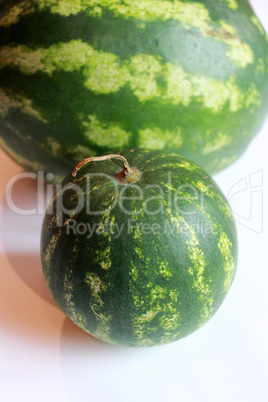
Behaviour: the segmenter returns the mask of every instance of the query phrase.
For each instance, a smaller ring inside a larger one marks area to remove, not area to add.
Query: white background
[[[147,401],[162,402],[166,401],[199,402],[268,401],[268,233],[267,200],[268,178],[267,136],[268,119],[260,133],[240,160],[214,178],[227,196],[231,196],[230,201],[236,217],[239,237],[239,264],[235,281],[223,305],[214,317],[202,328],[187,338],[169,345],[145,349],[129,349],[112,346],[101,342],[88,335],[71,323],[55,305],[50,296],[43,281],[39,253],[39,243],[43,213],[30,216],[20,216],[10,211],[5,203],[5,191],[9,181],[22,170],[0,150],[0,227],[1,232],[0,255],[0,399],[4,402],[55,402],[126,402]],[[14,189],[13,199],[20,208],[35,208],[37,196],[36,185],[32,179],[23,180],[17,183]],[[268,31],[268,0],[253,0],[258,15]]]

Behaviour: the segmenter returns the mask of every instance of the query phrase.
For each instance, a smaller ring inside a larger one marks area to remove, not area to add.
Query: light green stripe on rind
[[[235,112],[256,105],[260,105],[261,97],[254,84],[249,87],[247,91],[243,91],[236,85],[233,76],[224,82],[209,78],[191,75],[185,72],[181,66],[176,66],[168,62],[164,64],[162,58],[143,54],[137,55],[124,62],[119,60],[116,55],[96,50],[91,46],[79,40],[74,40],[67,43],[61,43],[46,49],[33,50],[23,45],[15,46],[5,46],[0,49],[0,68],[9,67],[18,67],[22,73],[32,75],[39,71],[51,75],[57,70],[70,71],[81,71],[85,78],[85,86],[97,94],[107,94],[116,92],[124,86],[128,84],[140,102],[155,99],[167,100],[176,105],[188,106],[191,101],[195,100],[203,103],[205,107],[219,113],[227,103],[231,112]],[[160,88],[157,81],[160,74],[166,80],[166,88]]]
[[[106,315],[102,313],[99,313],[92,308],[92,310],[94,313],[95,318],[98,322],[97,328],[93,331],[91,333],[98,338],[109,343],[114,343],[108,335],[110,330],[110,324],[112,319],[112,315]]]
[[[180,148],[183,144],[183,139],[181,135],[181,128],[177,127],[175,131],[162,130],[158,128],[152,129],[148,128],[143,130],[139,130],[139,146],[142,148],[159,149],[163,149],[164,147],[168,147],[173,148],[171,147]]]
[[[238,4],[236,0],[219,0],[222,2],[226,4],[230,9],[234,10],[238,9]]]
[[[6,91],[0,88],[0,116],[6,117],[12,109],[20,110],[21,113],[25,114],[45,123],[48,121],[43,117],[39,111],[35,109],[32,100],[17,94],[14,94],[10,92],[6,92]]]
[[[186,26],[193,26],[200,29],[205,30],[208,26],[210,19],[209,13],[205,6],[197,2],[186,3],[176,0],[172,2],[168,1],[148,0],[143,0],[142,2],[130,0],[126,0],[123,2],[120,0],[89,0],[85,1],[81,0],[39,0],[39,9],[44,9],[49,8],[52,13],[56,13],[65,16],[74,15],[84,11],[89,15],[102,16],[102,10],[108,10],[116,16],[126,19],[135,19],[150,22],[157,20],[166,21],[172,19],[178,20]]]
[[[211,130],[207,131],[208,137],[206,140],[206,142],[203,148],[203,154],[206,155],[216,151],[223,148],[224,147],[230,145],[232,141],[232,137],[227,135],[227,134],[220,132],[213,135],[213,138],[210,138]]]
[[[176,0],[174,2],[151,0],[145,0],[142,2],[136,2],[132,0],[125,0],[123,4],[122,1],[114,0],[40,0],[37,2],[40,10],[47,9],[54,13],[65,16],[75,15],[82,12],[86,12],[89,15],[101,17],[103,9],[107,9],[115,15],[125,19],[130,18],[148,21],[176,19],[187,26],[193,26],[205,30],[211,21],[208,11],[205,6],[197,2],[186,3]],[[26,12],[34,11],[33,2],[29,1],[25,1],[20,4],[13,6],[1,24],[5,26],[9,26],[18,22],[19,16],[22,10],[25,16]],[[234,9],[238,7],[236,0],[220,0],[227,4],[229,8]]]
[[[96,257],[94,260],[94,262],[98,263],[101,268],[105,270],[107,270],[111,267],[112,263],[110,259],[111,253],[111,247],[109,246],[102,250],[96,250]]]
[[[8,27],[17,23],[18,23],[21,17],[26,15],[34,11],[33,2],[28,0],[27,0],[13,6],[9,9],[8,13],[3,16],[0,20],[0,28],[1,26],[5,27]]]
[[[154,171],[159,169],[161,170],[169,168],[171,169],[176,168],[181,169],[181,168],[186,170],[189,171],[202,171],[201,167],[192,163],[193,162],[183,161],[181,162],[174,162],[166,163],[162,165],[154,167]],[[174,154],[169,154],[170,157],[175,156],[179,156]],[[177,190],[173,185],[172,190]],[[166,186],[166,183],[163,183],[164,186]],[[170,177],[171,177],[172,180],[172,174]],[[152,160],[153,162],[153,157]]]
[[[85,155],[91,154],[89,155],[94,156],[96,155],[96,150],[88,146],[84,146],[79,144],[74,146],[74,145],[64,148],[62,144],[53,137],[44,137],[44,143],[47,150],[53,155],[57,157],[59,155],[63,154],[67,151],[68,155],[72,157],[72,160],[77,161],[84,159]]]
[[[260,74],[265,74],[266,70],[265,72],[265,67],[264,60],[261,58],[259,58],[257,64],[256,72]]]
[[[104,125],[98,120],[97,116],[93,115],[88,115],[88,121],[83,120],[83,124],[85,137],[89,139],[91,143],[96,144],[99,146],[105,146],[109,147],[112,143],[114,147],[127,147],[132,136],[132,133],[127,131],[123,129],[119,126],[115,124],[108,124]]]
[[[248,64],[252,64],[254,61],[254,55],[252,50],[250,46],[239,38],[235,27],[229,24],[222,20],[218,21],[222,29],[218,30],[213,29],[206,34],[218,39],[230,47],[225,51],[226,55],[237,67],[241,68],[245,68]]]
[[[147,22],[160,21],[177,20],[187,29],[190,27],[198,28],[205,37],[213,35],[215,39],[225,43],[231,48],[225,53],[238,67],[243,68],[253,61],[253,53],[249,45],[240,41],[236,31],[233,27],[234,36],[225,35],[226,31],[224,30],[215,31],[210,24],[212,22],[209,13],[205,5],[195,2],[186,3],[176,0],[172,2],[170,1],[146,0],[141,1],[125,0],[123,4],[120,0],[64,0],[60,1],[56,0],[38,0],[38,7],[40,10],[49,9],[51,13],[55,13],[66,17],[71,15],[75,15],[81,12],[85,12],[88,16],[101,17],[103,9],[108,10],[116,16],[125,19],[135,19]],[[17,22],[19,17],[19,13],[23,10],[23,6],[14,6],[11,10],[9,14],[4,17],[1,25],[8,26]],[[237,9],[237,4],[235,0],[225,0],[226,4],[233,10]],[[24,1],[26,13],[31,12],[31,3]],[[33,12],[35,7],[32,7]]]
[[[267,37],[266,33],[263,27],[258,19],[255,15],[252,15],[251,18],[250,17],[252,23],[259,29],[260,33],[266,37]]]
[[[185,225],[191,236],[190,240],[186,240],[187,248],[189,253],[189,257],[193,265],[193,266],[188,269],[189,274],[193,277],[193,286],[197,291],[199,295],[199,299],[203,304],[200,313],[200,325],[207,321],[211,316],[213,312],[213,306],[214,300],[212,296],[212,289],[209,282],[208,284],[203,277],[206,265],[205,256],[203,252],[199,246],[199,242],[194,229],[184,220],[183,224]]]
[[[105,285],[96,273],[90,272],[86,275],[85,282],[89,286],[90,290],[90,304],[89,308],[91,309],[98,324],[96,329],[91,333],[101,339],[107,342],[111,342],[111,339],[109,338],[110,324],[112,317],[111,315],[103,314],[102,309],[103,304],[102,297],[102,293],[107,290],[107,285]]]
[[[178,336],[181,323],[181,316],[176,307],[179,295],[178,289],[165,289],[157,284],[155,287],[153,283],[148,283],[146,286],[151,290],[145,301],[145,306],[149,306],[145,311],[145,312],[134,318],[132,322],[132,329],[135,336],[139,342],[139,346],[149,346],[153,344],[151,339],[147,336],[157,330],[158,330],[158,325],[160,325],[163,330],[162,339],[158,340],[158,344],[172,342]],[[144,300],[141,299],[139,294],[136,292],[134,287],[132,295],[135,307],[140,310],[144,310],[143,303],[144,305]],[[159,316],[159,324],[153,325],[149,323]]]
[[[63,286],[64,291],[63,293],[63,297],[66,304],[66,312],[70,319],[74,322],[81,328],[86,331],[87,329],[87,325],[85,317],[81,314],[79,314],[76,310],[75,304],[73,300],[73,287],[72,283],[73,277],[73,271],[67,269],[66,273],[64,277]]]
[[[190,240],[186,240],[187,249],[189,254],[189,258],[193,265],[188,269],[188,273],[192,276],[193,280],[193,287],[197,292],[199,301],[203,304],[200,312],[200,318],[199,325],[201,325],[208,320],[211,316],[213,312],[213,306],[214,300],[212,296],[212,289],[209,282],[207,284],[203,276],[206,264],[205,257],[203,252],[199,246],[199,242],[194,228],[187,223],[183,216],[178,213],[174,216],[171,210],[167,207],[167,213],[169,213],[170,218],[170,222],[177,227],[184,231],[186,229],[189,236],[190,236]]]
[[[56,235],[52,235],[51,239],[43,253],[42,257],[43,271],[45,280],[50,291],[52,294],[52,288],[51,277],[49,273],[49,269],[51,258],[55,251],[57,246],[60,234]]]
[[[85,282],[85,283],[89,285],[90,289],[91,296],[94,301],[94,302],[98,304],[98,306],[101,306],[103,304],[100,293],[106,290],[106,286],[103,284],[101,280],[96,273],[94,273],[90,272],[90,273],[86,275]]]
[[[219,241],[218,246],[225,261],[225,267],[224,269],[226,274],[226,278],[224,284],[224,289],[226,293],[229,291],[234,276],[235,270],[235,265],[234,258],[232,254],[232,244],[228,237],[227,237],[226,233],[222,233]]]
[[[205,215],[210,226],[211,232],[212,233],[219,238],[218,247],[224,259],[224,273],[225,271],[224,291],[227,293],[231,285],[235,271],[235,263],[232,251],[232,243],[225,232],[223,230],[222,226],[216,221],[206,212],[203,203],[198,203],[190,199],[187,199],[188,203]],[[200,264],[199,271],[201,274],[205,265],[204,256],[201,249],[198,249],[198,240],[194,231],[180,215],[175,218],[171,214],[171,210],[170,212],[172,224],[184,225],[191,234],[191,240],[187,242],[189,247],[190,257],[193,262],[196,261]],[[219,208],[231,219],[231,212],[228,205],[216,194],[214,194],[218,201]],[[197,187],[208,195],[213,198],[210,188],[199,183]],[[190,268],[188,272],[196,278],[196,273]],[[197,277],[196,281],[197,285],[202,280]],[[206,314],[204,318],[206,321]]]
[[[203,183],[204,182],[198,181],[194,183],[193,182],[193,186],[197,188],[197,189],[205,194],[209,197],[217,200],[218,206],[223,213],[229,218],[233,217],[232,216],[232,214],[230,208],[227,203],[223,200],[221,196],[212,191],[209,185],[208,186]]]
[[[234,62],[237,66],[241,68],[245,68],[248,64],[252,64],[254,61],[254,55],[252,50],[249,46],[249,45],[245,43],[240,43],[242,42],[238,39],[234,41],[233,41],[229,51],[227,49],[226,54],[230,60]]]
[[[181,324],[181,315],[177,307],[179,292],[177,288],[167,289],[148,281],[144,281],[139,284],[140,279],[137,270],[133,261],[131,259],[129,273],[129,287],[131,296],[135,306],[141,313],[132,320],[132,330],[140,346],[149,346],[154,344],[149,335],[161,327],[163,334],[161,338],[157,343],[159,344],[171,342],[175,340],[179,333],[179,328]],[[172,276],[168,262],[159,257],[155,253],[155,262],[153,267],[150,258],[144,256],[142,249],[143,247],[144,235],[133,226],[131,231],[135,244],[134,250],[143,265],[143,272],[148,273],[152,272],[160,278],[164,278],[168,281]],[[140,291],[137,293],[137,282],[143,289],[144,298],[140,298]],[[155,319],[154,325],[150,322]]]

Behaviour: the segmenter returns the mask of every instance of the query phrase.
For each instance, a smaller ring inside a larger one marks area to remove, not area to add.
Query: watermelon
[[[206,323],[220,306],[231,286],[237,266],[237,239],[235,223],[227,202],[217,185],[198,165],[178,155],[157,150],[124,150],[109,157],[92,157],[88,163],[84,162],[58,186],[58,191],[51,200],[42,224],[41,250],[44,278],[55,302],[73,322],[87,332],[108,343],[131,347],[144,347],[170,343],[188,335]]]
[[[268,47],[267,36],[247,0],[145,0],[30,0],[18,1],[2,0],[0,14],[0,144],[13,158],[28,170],[42,170],[53,173],[56,181],[64,177],[77,162],[89,156],[99,155],[117,149],[137,147],[175,152],[193,160],[212,174],[231,164],[242,154],[263,123],[268,109]]]

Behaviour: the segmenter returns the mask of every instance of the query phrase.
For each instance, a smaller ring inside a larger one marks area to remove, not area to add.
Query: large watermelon
[[[116,159],[89,163],[81,167],[76,176],[68,176],[50,203],[43,222],[41,245],[42,261],[45,280],[55,301],[71,320],[86,331],[107,342],[128,346],[149,346],[172,342],[189,334],[207,322],[222,303],[232,283],[237,264],[237,242],[235,224],[226,200],[214,181],[195,164],[175,154],[168,154],[161,151],[137,150],[120,152],[129,162],[132,173],[128,174],[128,168],[121,169],[121,162]]]
[[[36,0],[14,1],[2,0],[0,15],[0,134],[2,147],[24,167],[33,170],[44,169],[60,176],[69,171],[73,163],[91,155],[99,154],[115,148],[130,147],[171,150],[194,160],[211,173],[215,173],[238,158],[258,131],[266,115],[268,104],[268,48],[267,37],[260,23],[246,0]]]

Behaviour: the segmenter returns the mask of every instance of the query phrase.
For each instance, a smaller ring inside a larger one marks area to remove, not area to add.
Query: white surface
[[[39,255],[39,239],[43,213],[27,216],[19,216],[8,209],[5,202],[5,190],[9,181],[22,170],[1,151],[0,190],[1,209],[0,214],[1,241],[0,248],[0,399],[5,402],[55,401],[60,402],[128,402],[145,401],[215,402],[251,401],[268,402],[268,294],[267,290],[268,276],[268,221],[267,210],[268,172],[267,143],[268,119],[261,132],[241,159],[214,178],[226,195],[232,194],[231,205],[236,213],[239,241],[239,265],[235,281],[228,296],[217,314],[202,328],[190,336],[173,344],[147,349],[128,349],[110,346],[94,339],[72,324],[55,305],[49,295],[42,277]],[[37,195],[42,193],[42,188],[37,193],[34,181],[25,179],[15,184],[13,198],[18,208],[35,208]],[[255,0],[256,10],[268,28],[268,0]]]

